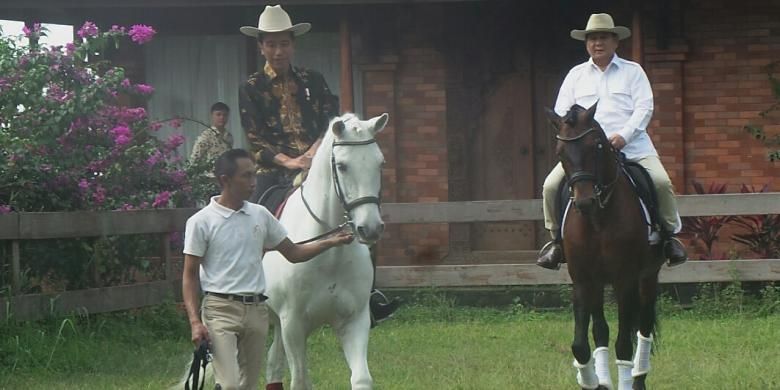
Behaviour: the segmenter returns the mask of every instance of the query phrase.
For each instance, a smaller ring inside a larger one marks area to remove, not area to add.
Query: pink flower
[[[152,27],[144,25],[132,25],[129,31],[129,35],[132,41],[138,44],[143,44],[152,40],[156,32]]]
[[[131,138],[124,135],[118,135],[114,140],[116,145],[119,146],[123,146],[131,142]]]
[[[120,26],[116,25],[112,25],[111,29],[108,31],[112,33],[124,34],[125,32],[125,27]]]
[[[142,120],[146,118],[147,114],[143,107],[137,107],[135,108],[124,108],[120,109],[114,113],[117,119],[123,122],[134,122]]]
[[[94,200],[96,204],[101,204],[105,201],[106,197],[105,194],[105,190],[102,186],[98,185],[94,193],[93,194],[93,200]]]
[[[170,195],[171,195],[169,191],[165,191],[157,195],[153,203],[152,202],[152,207],[163,207],[167,206],[170,200]]]
[[[81,38],[85,38],[94,37],[98,35],[99,31],[98,27],[94,23],[90,21],[86,21],[82,27],[77,31],[77,35]]]
[[[116,136],[121,135],[125,135],[129,136],[131,133],[130,129],[125,125],[119,124],[121,125],[119,125],[115,127],[110,131],[112,135]]]
[[[114,141],[117,146],[122,146],[128,144],[131,140],[132,134],[130,129],[125,125],[120,124],[112,129],[110,132],[114,138]]]
[[[182,120],[179,118],[174,118],[169,121],[169,125],[174,128],[180,128],[182,125]]]
[[[34,23],[32,29],[29,29],[26,23],[22,30],[22,31],[26,38],[41,32],[41,24],[39,23]]]
[[[151,123],[149,127],[151,131],[155,132],[159,130],[162,126],[163,125],[159,122],[153,122],[155,123]]]
[[[186,179],[186,174],[184,171],[180,170],[176,170],[170,174],[170,180],[175,184],[182,184]]]
[[[184,135],[180,134],[171,134],[167,140],[166,141],[165,146],[166,148],[171,150],[175,149],[181,145],[185,142],[185,138]]]
[[[3,214],[7,214],[11,212],[12,210],[12,209],[10,205],[0,205],[0,215]]]
[[[86,179],[81,179],[78,184],[79,189],[83,191],[85,191],[89,188],[89,184]]]
[[[133,210],[134,208],[135,207],[127,203],[123,204],[118,210],[125,211]]]
[[[129,79],[125,78],[120,84],[121,86],[125,88],[129,88],[131,87],[131,83],[130,83]]]
[[[137,84],[135,87],[137,92],[143,95],[150,95],[154,92],[154,88],[148,85],[142,84]]]
[[[155,165],[163,159],[163,157],[160,151],[156,150],[148,159],[147,157],[146,164],[150,167],[151,167]]]

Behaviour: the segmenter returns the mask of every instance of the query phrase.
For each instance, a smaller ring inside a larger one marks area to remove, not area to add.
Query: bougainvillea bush
[[[201,172],[187,167],[176,149],[185,141],[183,135],[176,134],[162,140],[154,135],[163,126],[177,126],[179,119],[152,120],[143,106],[153,92],[152,86],[133,83],[127,79],[124,69],[103,58],[107,50],[117,50],[121,44],[144,44],[153,38],[155,31],[149,26],[137,25],[127,28],[118,26],[102,31],[93,23],[87,22],[78,30],[76,42],[62,47],[44,47],[36,44],[38,38],[47,33],[37,25],[23,32],[31,44],[21,48],[13,38],[0,36],[0,213],[87,210],[127,210],[191,206],[202,196],[200,189],[205,183],[195,183]],[[126,278],[118,268],[128,269],[127,264],[117,264],[116,270],[109,270],[110,263],[121,260],[136,261],[139,254],[118,237],[97,240],[77,240],[25,243],[23,255],[31,286],[47,281],[69,288],[83,287],[98,279],[110,282]],[[97,261],[100,253],[109,253],[108,261]],[[131,265],[143,268],[143,262]]]

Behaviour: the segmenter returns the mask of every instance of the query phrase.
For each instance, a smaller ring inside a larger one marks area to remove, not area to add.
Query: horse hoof
[[[284,390],[283,388],[283,384],[281,383],[270,383],[266,385],[266,390]]]

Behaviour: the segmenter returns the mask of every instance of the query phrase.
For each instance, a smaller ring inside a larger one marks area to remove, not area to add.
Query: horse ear
[[[332,130],[335,136],[341,136],[345,129],[345,125],[343,121],[341,120],[335,120],[332,125]]]
[[[586,117],[588,120],[589,121],[593,121],[597,109],[598,101],[596,101],[586,112]]]
[[[549,108],[545,107],[544,111],[548,118],[548,119],[553,126],[556,132],[560,131],[561,123],[561,119],[554,110],[553,110]]]
[[[386,113],[384,113],[379,116],[372,119],[372,128],[373,134],[376,134],[380,132],[384,129],[387,124],[389,120],[389,115]]]

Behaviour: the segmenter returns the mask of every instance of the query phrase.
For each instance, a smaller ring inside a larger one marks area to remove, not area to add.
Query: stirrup
[[[673,262],[671,258],[667,258],[666,264],[669,268],[673,268],[683,264],[689,260],[689,256],[687,255],[687,251],[685,251],[685,246],[677,237],[673,236],[669,236],[664,242],[662,250],[665,252],[667,245],[674,245],[669,242],[676,241],[681,246],[686,254],[685,259],[679,261]],[[663,252],[664,256],[666,256],[666,253]]]

